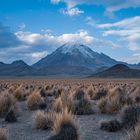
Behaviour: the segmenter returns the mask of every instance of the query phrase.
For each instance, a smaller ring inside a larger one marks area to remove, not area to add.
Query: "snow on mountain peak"
[[[78,43],[73,43],[75,44],[71,43],[66,43],[68,44],[64,44],[61,48],[62,53],[66,54],[67,53],[73,54],[75,51],[79,51],[81,53],[86,57],[93,57],[92,54],[92,50],[86,46]]]

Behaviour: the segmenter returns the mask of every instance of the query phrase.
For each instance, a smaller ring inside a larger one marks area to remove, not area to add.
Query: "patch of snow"
[[[61,49],[62,53],[66,54],[67,53],[73,54],[74,50],[76,50],[76,49],[86,57],[91,57],[92,58],[93,57],[92,52],[87,46],[76,43],[75,44],[71,43],[69,43],[64,45],[63,45]]]

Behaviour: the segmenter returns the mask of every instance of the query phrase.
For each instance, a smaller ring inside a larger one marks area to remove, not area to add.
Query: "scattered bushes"
[[[127,140],[140,140],[140,122],[139,122],[133,131],[128,135]]]
[[[78,101],[77,102],[75,105],[74,109],[74,113],[78,115],[90,114],[94,113],[93,112],[92,106],[89,99],[85,98],[83,99],[82,99]]]
[[[120,120],[121,122],[123,127],[128,128],[126,129],[134,128],[139,119],[140,115],[140,106],[128,106],[124,107],[121,111],[119,115],[120,115],[119,118],[120,116]]]
[[[35,126],[37,129],[48,129],[52,128],[53,124],[53,113],[50,112],[46,113],[42,111],[37,111],[34,116]]]
[[[114,95],[114,97],[108,98],[102,98],[98,101],[97,105],[101,113],[108,113],[113,114],[111,113],[116,113],[120,110],[122,106],[120,102],[118,101],[118,97],[117,99]]]
[[[107,99],[106,109],[106,113],[111,113],[109,114],[113,113],[116,113],[120,110],[122,106],[118,99],[119,98],[115,96]]]
[[[25,92],[23,90],[21,86],[17,88],[14,93],[15,98],[19,101],[24,101],[26,98]]]
[[[101,99],[101,98],[106,96],[107,94],[107,90],[103,89],[99,89],[92,98],[93,100],[97,100]]]
[[[115,131],[113,132],[120,130],[122,128],[130,129],[134,129],[135,126],[139,120],[140,116],[140,107],[138,106],[127,106],[125,107],[121,110],[121,111],[119,115],[119,119],[117,120],[106,121],[101,123],[100,128],[107,131],[113,131],[111,132]]]
[[[75,92],[74,96],[75,97],[73,98],[77,100],[84,99],[85,95],[85,92],[81,89],[80,88]]]
[[[4,92],[0,94],[0,115],[1,117],[5,116],[5,115],[11,108],[15,108],[16,106],[16,101],[13,95],[11,94],[6,93],[8,92]]]
[[[8,133],[6,129],[4,128],[0,128],[0,140],[8,140],[8,134],[6,133]]]
[[[39,109],[39,107],[44,101],[39,93],[40,92],[34,92],[30,95],[29,96],[27,100],[27,103],[28,107],[30,110],[34,110]]]
[[[112,120],[108,121],[102,121],[100,124],[100,129],[105,130],[110,132],[114,132],[119,131],[122,127],[121,123],[119,121],[115,120]]]
[[[69,111],[73,111],[74,106],[74,102],[72,97],[68,95],[67,95],[64,93],[62,93],[61,96],[58,97],[55,101],[53,105],[53,110],[57,112],[62,112],[66,107]]]
[[[101,113],[106,113],[106,106],[107,102],[106,98],[102,98],[98,101],[97,105]]]
[[[49,140],[78,140],[79,138],[77,127],[75,126],[74,119],[71,113],[67,111],[69,110],[67,109],[66,109],[61,113],[56,114],[56,115],[54,123],[54,129],[55,135],[49,138]]]

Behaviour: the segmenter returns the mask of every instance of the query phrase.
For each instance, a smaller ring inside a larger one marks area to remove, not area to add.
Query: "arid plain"
[[[140,80],[134,79],[56,79],[40,79],[42,78],[30,79],[27,78],[23,79],[19,79],[6,79],[0,80],[0,128],[0,140],[32,140],[30,139],[39,140],[113,140],[139,140],[140,132],[140,124],[139,120],[140,112]]]

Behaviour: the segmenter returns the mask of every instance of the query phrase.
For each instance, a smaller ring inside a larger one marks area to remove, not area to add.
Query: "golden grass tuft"
[[[106,113],[106,106],[107,102],[106,98],[102,98],[98,101],[97,105],[101,113]]]
[[[129,131],[127,137],[122,139],[123,140],[140,140],[140,122],[137,122],[139,123],[135,126],[134,130]]]
[[[19,101],[24,101],[25,99],[25,91],[23,91],[22,86],[21,86],[17,88],[14,93],[15,98]]]
[[[62,122],[63,123],[67,123],[65,124],[69,123],[74,125],[74,117],[71,112],[70,113],[66,107],[61,113],[56,113],[55,116],[54,124],[53,129],[56,135],[57,134],[60,132]]]
[[[57,112],[63,112],[61,111],[65,110],[66,107],[69,111],[73,111],[74,103],[74,101],[72,97],[73,96],[67,95],[64,93],[62,93],[55,101],[53,105],[53,110]]]
[[[43,102],[43,98],[42,100],[40,93],[39,95],[39,92],[35,92],[37,91],[34,92],[30,95],[28,96],[27,103],[29,109],[31,110],[35,110],[39,108],[39,105]]]
[[[7,132],[8,134],[7,129],[4,128],[0,128],[0,140],[8,140],[8,135]]]
[[[109,99],[108,100],[106,107],[107,114],[108,113],[116,113],[121,109],[121,105],[118,98],[115,96],[113,97],[112,97]]]
[[[0,94],[0,116],[3,117],[11,108],[15,108],[16,104],[16,100],[13,95],[6,92],[4,92]]]
[[[35,126],[37,129],[48,129],[52,128],[53,124],[53,115],[54,117],[53,113],[49,112],[45,113],[44,111],[37,111],[34,116]]]

